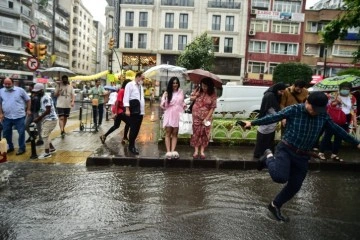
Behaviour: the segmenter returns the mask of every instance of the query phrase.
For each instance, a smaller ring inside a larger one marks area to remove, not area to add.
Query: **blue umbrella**
[[[105,86],[104,87],[105,90],[113,91],[117,91],[119,89],[116,87],[107,85]]]

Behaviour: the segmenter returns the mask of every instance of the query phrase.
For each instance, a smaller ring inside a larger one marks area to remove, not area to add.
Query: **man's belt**
[[[305,151],[297,148],[290,144],[284,140],[281,140],[282,142],[283,143],[292,151],[297,154],[302,155],[310,156],[311,157],[318,158],[318,154],[312,151]]]

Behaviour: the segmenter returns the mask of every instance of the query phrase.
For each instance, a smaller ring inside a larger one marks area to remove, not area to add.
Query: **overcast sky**
[[[87,8],[92,15],[94,19],[102,23],[103,26],[105,26],[105,7],[107,6],[107,2],[104,0],[82,0],[83,5]]]
[[[104,27],[105,25],[105,7],[107,6],[107,2],[104,0],[84,0],[82,1],[85,6],[90,12],[93,16],[95,18],[93,19],[101,22]],[[306,5],[306,9],[308,9],[312,6],[317,2],[320,0],[307,0]]]

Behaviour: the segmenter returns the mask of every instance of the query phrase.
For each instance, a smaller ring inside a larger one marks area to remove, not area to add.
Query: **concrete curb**
[[[89,156],[86,161],[86,167],[95,166],[109,166],[114,165],[119,166],[142,167],[172,168],[208,168],[220,170],[222,169],[241,170],[252,170],[256,169],[256,162],[254,161],[240,160],[236,161],[232,160],[198,160],[188,159],[168,160],[160,158],[149,158],[143,157],[139,158],[135,157],[122,157],[118,156],[110,157],[93,156]],[[360,171],[360,162],[320,162],[313,160],[309,161],[309,170],[314,171]]]

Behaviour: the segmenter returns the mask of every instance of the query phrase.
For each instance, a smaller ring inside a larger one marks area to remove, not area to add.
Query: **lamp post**
[[[323,79],[327,78],[326,77],[326,72],[327,58],[327,45],[324,45],[324,65],[323,68],[324,68],[323,72],[324,70],[323,75]]]

